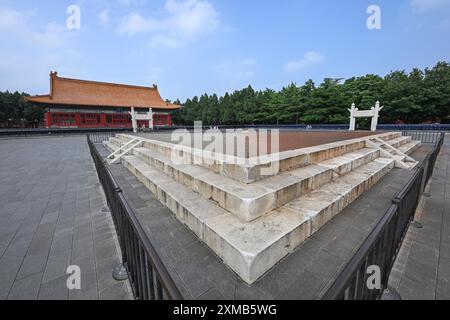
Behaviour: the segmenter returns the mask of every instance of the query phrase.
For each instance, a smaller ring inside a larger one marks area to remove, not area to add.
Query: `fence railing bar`
[[[87,136],[87,140],[93,160],[97,169],[100,181],[104,189],[118,236],[122,252],[122,257],[123,263],[129,274],[129,279],[135,298],[140,299],[161,299],[159,298],[182,300],[183,298],[181,294],[150,241],[148,237],[137,218],[133,210],[129,205],[118,184],[107,165],[96,149],[90,136]],[[100,139],[94,138],[94,141],[103,142],[102,138]],[[157,289],[153,288],[153,282],[156,283]]]
[[[381,218],[350,260],[345,266],[323,297],[323,299],[379,299],[383,291],[387,286],[389,275],[409,225],[413,218],[420,196],[430,179],[445,136],[444,132],[416,132],[405,131],[401,133],[411,135],[414,140],[420,140],[425,143],[430,142],[435,144],[431,152],[420,165],[408,182],[395,197],[392,204]],[[151,243],[106,163],[94,145],[94,142],[101,143],[114,134],[103,133],[87,137],[89,148],[108,201],[121,246],[123,263],[127,270],[134,295],[138,299],[183,299],[181,294]],[[367,291],[366,282],[368,276],[366,272],[367,266],[378,263],[383,273],[382,286],[381,290]]]
[[[344,267],[322,298],[326,300],[349,299],[380,299],[384,290],[387,288],[390,272],[393,267],[402,243],[410,224],[414,218],[417,207],[421,196],[432,175],[436,160],[443,144],[445,133],[432,133],[428,134],[421,132],[420,139],[427,141],[432,141],[436,144],[430,153],[421,163],[407,183],[394,198],[391,205],[375,226],[350,260]],[[382,273],[381,290],[371,290],[366,286],[367,272],[367,264],[379,266]]]

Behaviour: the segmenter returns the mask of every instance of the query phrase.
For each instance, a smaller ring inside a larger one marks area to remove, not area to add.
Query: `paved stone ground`
[[[254,284],[249,286],[242,281],[222,263],[220,259],[189,230],[164,206],[126,169],[120,164],[111,165],[112,171],[130,204],[135,210],[150,239],[183,295],[187,299],[318,299],[338,274],[344,265],[351,257],[376,223],[391,204],[392,199],[408,180],[412,172],[395,168],[375,186],[346,208],[336,217]],[[425,146],[416,151],[413,155],[418,160],[423,159],[430,148]],[[107,152],[105,148],[99,145],[98,150],[106,156]]]
[[[131,298],[128,282],[116,282],[112,277],[112,269],[119,261],[119,252],[117,240],[110,214],[100,212],[105,205],[104,194],[98,180],[85,137],[52,137],[0,139],[0,299],[127,299]],[[66,270],[69,265],[78,265],[81,269],[81,290],[68,290],[66,284],[67,277]]]
[[[424,299],[428,300],[437,299],[450,299],[450,134],[447,134],[441,153],[437,160],[433,177],[427,191],[432,195],[429,199],[423,196],[415,218],[423,225],[422,229],[410,227],[404,241],[391,274],[389,283],[405,300],[414,299]]]

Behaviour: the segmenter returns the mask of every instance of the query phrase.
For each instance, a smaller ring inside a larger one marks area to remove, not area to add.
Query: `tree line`
[[[421,70],[417,68],[408,73],[404,71],[394,71],[383,77],[371,74],[365,76],[346,79],[347,80],[327,78],[318,86],[310,79],[302,86],[292,83],[278,91],[270,89],[256,91],[250,86],[241,90],[226,94],[220,97],[216,94],[210,95],[206,94],[186,100],[182,109],[173,113],[172,118],[174,123],[184,125],[191,125],[194,121],[201,120],[207,125],[282,124],[346,124],[349,120],[349,114],[348,109],[354,102],[359,109],[369,109],[379,100],[385,107],[381,113],[381,123],[450,123],[450,64],[446,62],[439,62],[433,68]]]
[[[202,121],[206,125],[282,124],[348,124],[349,113],[347,109],[354,103],[361,109],[370,109],[378,99],[385,107],[381,113],[381,123],[450,123],[450,64],[446,62],[439,62],[433,68],[421,70],[417,68],[408,73],[404,71],[394,71],[383,77],[371,74],[360,77],[355,77],[344,80],[327,78],[318,86],[310,79],[302,86],[292,83],[278,91],[270,89],[255,91],[251,86],[219,97],[217,94],[197,96],[182,103],[178,100],[174,102],[184,106],[181,110],[173,112],[172,119],[175,124],[184,125],[192,125],[194,121]],[[44,108],[28,103],[24,98],[29,95],[25,93],[0,92],[0,127],[25,126],[36,126],[43,124]]]
[[[6,128],[13,127],[35,127],[42,125],[45,111],[42,107],[36,106],[26,101],[25,98],[29,94],[23,93],[5,91],[7,92],[0,92],[0,127]]]

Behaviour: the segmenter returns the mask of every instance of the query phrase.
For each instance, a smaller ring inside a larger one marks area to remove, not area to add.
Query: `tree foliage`
[[[279,124],[340,124],[348,123],[348,109],[353,102],[361,109],[370,109],[378,99],[385,107],[381,113],[381,123],[403,122],[408,123],[438,122],[450,123],[450,64],[446,62],[439,62],[433,68],[424,70],[414,69],[408,73],[404,71],[394,71],[383,77],[371,74],[365,76],[350,78],[344,81],[328,78],[318,85],[311,80],[300,86],[292,83],[278,91],[270,89],[256,91],[250,86],[238,91],[219,97],[215,94],[210,95],[206,94],[186,100],[182,109],[171,114],[174,124],[192,125],[194,121],[202,121],[207,125]],[[30,125],[43,124],[44,108],[30,104],[23,98],[28,95],[24,93],[0,92],[0,126],[7,126],[12,123]],[[178,99],[175,103],[182,104]]]
[[[5,92],[0,92],[0,127],[17,126],[28,126],[32,125],[34,126],[40,123],[42,123],[44,115],[44,111],[42,107],[35,106],[27,102],[25,98],[28,94],[16,92],[12,93],[12,92],[7,91]]]
[[[404,71],[394,71],[383,77],[371,74],[360,77],[355,77],[344,80],[327,78],[318,86],[310,79],[302,86],[292,83],[278,91],[267,89],[260,91],[256,91],[250,86],[241,90],[226,94],[218,98],[216,94],[211,95],[205,94],[199,98],[195,97],[186,101],[183,108],[173,114],[174,123],[190,125],[195,121],[202,121],[207,125],[272,124],[341,124],[348,122],[349,114],[347,109],[353,102],[361,109],[370,109],[378,99],[385,107],[381,114],[381,122],[386,123],[402,122],[407,123],[439,122],[446,123],[450,122],[450,64],[446,62],[439,62],[434,68],[422,70],[414,69],[408,73]]]

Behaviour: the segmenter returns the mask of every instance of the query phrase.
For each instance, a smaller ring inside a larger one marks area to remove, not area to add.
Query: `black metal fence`
[[[421,141],[424,144],[437,144],[441,138],[442,132],[436,131],[431,131],[413,130],[415,131],[407,130],[403,130],[402,133],[403,136],[410,136],[413,140],[417,141]]]
[[[432,151],[422,162],[406,185],[393,200],[392,204],[344,268],[322,298],[326,300],[357,300],[380,299],[383,292],[387,287],[390,273],[408,228],[414,217],[421,195],[432,176],[436,160],[444,140],[445,134],[440,132],[439,139]],[[381,288],[377,289],[368,287],[367,282],[373,271],[368,269],[371,265],[380,268],[381,276]]]
[[[265,124],[267,125],[259,124],[237,124],[235,125],[202,125],[202,130],[206,130],[210,129],[215,128],[222,130],[231,129],[271,129],[288,130],[301,131],[310,130],[323,131],[330,130],[337,131],[348,130],[350,125],[342,124],[316,124],[312,125],[300,124],[295,124],[291,125],[285,124]],[[179,129],[193,130],[197,128],[192,125],[184,125],[182,126],[167,126],[155,127],[155,131],[169,131]]]
[[[446,131],[450,131],[450,124],[379,124],[377,127],[378,130],[391,131]]]
[[[0,136],[24,136],[47,135],[75,135],[98,134],[109,134],[125,132],[132,132],[132,129],[126,128],[63,128],[31,128],[29,129],[0,129]]]
[[[119,241],[122,254],[122,262],[127,270],[130,282],[135,298],[139,300],[181,300],[182,296],[151,243],[149,239],[136,217],[134,212],[126,200],[121,190],[104,160],[100,155],[94,144],[94,143],[89,135],[87,139],[91,155],[96,167],[99,179],[103,187],[112,215]],[[96,139],[100,140],[102,136],[94,137],[94,141]]]
[[[20,136],[43,135],[65,135],[70,134],[74,135],[87,134],[98,134],[128,132],[132,132],[132,128],[31,128],[27,129],[0,129],[0,137],[5,136]],[[314,124],[310,125],[304,124],[257,124],[237,124],[235,125],[224,125],[214,126],[221,130],[238,128],[245,129],[273,129],[303,131],[307,130],[320,131],[335,130],[344,131],[349,129],[349,124]],[[383,131],[413,131],[417,135],[422,131],[432,137],[436,137],[442,131],[450,131],[450,124],[414,125],[410,125],[380,124],[376,129]],[[194,126],[190,125],[186,126],[159,126],[155,127],[155,131],[169,131],[177,129],[184,129],[193,130]],[[420,135],[424,137],[423,143],[434,143],[435,141],[426,138],[426,136]],[[208,125],[203,125],[203,131],[215,127]]]
[[[108,140],[112,137],[114,137],[119,133],[117,132],[96,132],[94,133],[90,133],[89,135],[89,139],[94,143],[103,143],[103,142]],[[118,132],[121,133],[123,132]],[[125,131],[124,133],[126,133]]]
[[[234,125],[222,125],[214,126],[219,129],[234,129],[238,128],[247,129],[260,129],[265,128],[269,129],[292,130],[297,130],[301,131],[306,130],[349,130],[349,124],[310,124],[312,125],[304,124],[236,124]],[[376,130],[383,131],[417,131],[434,132],[438,134],[444,131],[450,131],[450,124],[416,124],[412,125],[408,124],[379,124]],[[164,126],[155,128],[156,131],[163,131],[179,129],[186,129],[191,130],[195,129],[193,125],[185,125],[181,126]],[[201,126],[205,130],[212,128],[213,126],[205,125]]]
[[[437,141],[432,150],[422,162],[406,185],[397,195],[388,209],[324,295],[322,299],[345,299],[349,300],[372,299],[380,299],[388,284],[389,275],[409,226],[414,217],[417,206],[421,196],[433,173],[436,161],[446,135],[442,132],[432,138]],[[148,300],[157,299],[183,299],[181,295],[141,226],[106,164],[93,144],[109,139],[110,133],[95,133],[87,139],[92,157],[96,166],[99,178],[104,189],[108,203],[110,207],[117,232],[122,252],[122,260],[128,272],[131,285],[136,299]],[[367,269],[371,266],[379,266],[382,276],[380,289],[370,289],[367,285],[367,281],[370,275]],[[419,137],[429,137],[425,132]],[[414,139],[420,140],[417,135]]]

